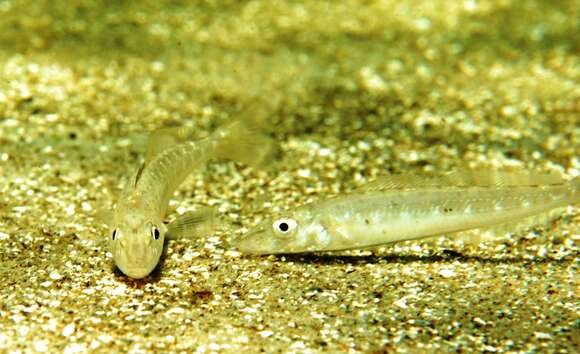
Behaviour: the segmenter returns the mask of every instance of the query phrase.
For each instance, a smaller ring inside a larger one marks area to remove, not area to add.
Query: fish
[[[380,178],[367,186],[347,194],[306,204],[281,214],[269,217],[233,242],[239,252],[256,255],[300,253],[364,249],[400,241],[413,240],[476,229],[487,229],[490,233],[495,228],[505,230],[505,226],[527,223],[538,216],[580,202],[580,181],[578,177],[568,181],[556,174],[477,170],[471,170],[452,172],[438,176],[425,176],[409,174],[393,175]]]
[[[215,225],[215,211],[208,207],[185,213],[167,225],[163,222],[168,210],[169,201],[174,192],[191,173],[204,167],[208,161],[215,158],[235,160],[253,166],[259,166],[271,158],[273,147],[273,140],[262,132],[260,128],[249,119],[239,119],[217,129],[207,137],[196,141],[177,142],[169,136],[168,130],[160,130],[159,134],[154,133],[150,139],[145,160],[121,194],[108,221],[109,226],[109,246],[115,265],[128,277],[138,279],[148,276],[156,267],[161,257],[165,240],[187,237],[195,237],[209,233]]]

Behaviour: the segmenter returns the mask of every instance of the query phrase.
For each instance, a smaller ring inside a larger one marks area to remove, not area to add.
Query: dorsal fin
[[[561,184],[565,182],[562,176],[554,173],[545,174],[539,173],[515,172],[488,170],[460,170],[440,175],[427,175],[405,174],[392,175],[381,177],[356,190],[365,192],[395,190],[411,190],[427,188],[452,187],[485,187],[518,186],[531,186]]]
[[[496,186],[535,186],[561,184],[565,182],[562,175],[553,172],[548,173],[517,171],[487,170],[458,170],[445,175],[442,179],[450,185],[489,187]]]
[[[133,180],[133,186],[134,188],[137,187],[137,184],[141,176],[146,164],[146,161],[144,161],[140,166],[137,171]]]
[[[433,176],[421,176],[413,174],[393,174],[395,175],[382,176],[372,181],[356,190],[358,192],[371,192],[376,191],[399,190],[406,190],[440,186],[439,185]]]

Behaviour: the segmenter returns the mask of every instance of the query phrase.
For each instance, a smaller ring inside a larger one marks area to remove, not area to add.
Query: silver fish
[[[488,171],[466,171],[448,174],[435,179],[416,176],[390,176],[375,182],[363,190],[347,195],[306,204],[275,218],[269,218],[251,230],[248,234],[236,241],[236,246],[239,251],[252,254],[272,254],[329,251],[366,248],[399,241],[410,240],[509,223],[536,215],[580,201],[580,178],[566,182],[560,176]]]
[[[170,197],[188,175],[204,166],[211,158],[228,158],[252,165],[260,165],[268,156],[273,142],[250,123],[239,120],[218,129],[205,139],[178,144],[167,148],[153,146],[148,148],[149,157],[137,172],[132,183],[128,185],[115,206],[110,224],[110,249],[116,265],[123,273],[132,278],[144,278],[157,266],[162,253],[165,238],[191,237],[201,233],[209,232],[213,224],[213,211],[209,209],[187,213],[178,218],[167,226],[163,223],[167,210]],[[162,141],[162,137],[154,135],[151,141],[154,145]]]

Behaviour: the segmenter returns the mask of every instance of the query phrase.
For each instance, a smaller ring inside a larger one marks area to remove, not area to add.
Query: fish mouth
[[[140,279],[144,278],[150,274],[152,270],[152,269],[141,267],[119,267],[120,270],[126,275],[131,278],[136,279]]]

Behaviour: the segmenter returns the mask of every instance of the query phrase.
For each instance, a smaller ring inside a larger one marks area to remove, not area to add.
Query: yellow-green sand
[[[231,243],[268,214],[353,189],[389,172],[442,172],[463,168],[556,171],[570,177],[580,174],[580,58],[579,12],[575,1],[248,1],[160,2],[0,1],[0,352],[411,352],[576,352],[580,344],[578,282],[579,207],[571,205],[560,218],[494,243],[466,243],[444,239],[403,243],[371,250],[301,256],[244,256],[234,250]],[[219,211],[221,226],[205,238],[169,242],[160,267],[144,280],[130,280],[115,268],[107,247],[108,231],[98,216],[101,209],[110,209],[123,186],[141,164],[148,133],[164,126],[190,126],[198,139],[243,114],[259,117],[280,147],[276,161],[262,170],[229,161],[215,161],[187,180],[170,202],[171,216],[210,205]]]

